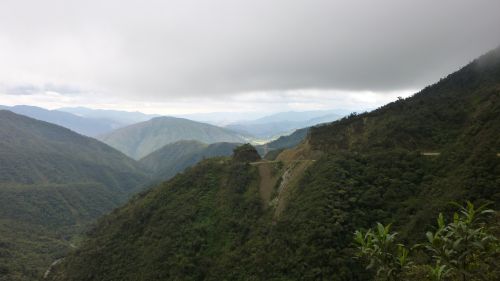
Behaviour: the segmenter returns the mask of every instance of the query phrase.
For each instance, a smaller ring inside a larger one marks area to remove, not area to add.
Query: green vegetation
[[[99,137],[99,139],[129,156],[136,159],[142,158],[168,144],[183,140],[194,140],[209,144],[220,142],[242,143],[246,141],[237,133],[230,130],[207,124],[180,118],[168,117],[158,117],[150,120],[118,129],[108,134]]]
[[[309,128],[304,128],[295,131],[291,134],[286,136],[282,136],[275,140],[265,144],[257,146],[256,148],[261,155],[266,155],[272,152],[277,150],[281,150],[294,147],[302,142],[306,138]]]
[[[254,162],[260,160],[261,158],[257,151],[252,145],[248,144],[245,144],[234,148],[233,153],[233,161],[245,163],[246,162]]]
[[[139,161],[139,162],[154,173],[154,179],[158,181],[168,180],[185,169],[194,165],[203,159],[208,158],[222,156],[229,156],[233,153],[233,149],[239,145],[235,143],[216,143],[208,145],[197,141],[181,141],[166,145],[160,149],[153,152]]]
[[[499,92],[500,74],[500,48],[497,48],[435,84],[427,87],[417,94],[407,99],[401,99],[368,113],[358,114],[354,113],[349,116],[325,126],[314,127],[310,131],[311,136],[309,140],[314,149],[325,151],[347,150],[352,151],[359,151],[384,150],[396,148],[402,148],[410,150],[433,151],[449,150],[448,146],[458,144],[471,146],[466,149],[481,150],[485,156],[498,153],[500,145],[500,119]],[[459,149],[467,153],[471,152],[464,148]]]
[[[211,277],[221,277],[228,274],[223,266],[231,260],[230,252],[238,256],[241,247],[252,233],[251,226],[255,224],[263,214],[257,188],[255,167],[225,159],[216,158],[203,161],[195,167],[175,177],[170,181],[136,197],[128,204],[100,220],[97,227],[89,233],[90,239],[75,252],[78,255],[67,257],[67,262],[75,266],[62,273],[60,267],[54,278],[60,280],[99,280],[105,278],[109,280],[201,280]],[[68,264],[64,262],[60,265],[64,267]]]
[[[428,255],[425,260],[432,260],[432,264],[418,264],[411,260],[410,250],[402,244],[396,244],[397,233],[389,233],[390,225],[384,226],[378,222],[376,229],[363,232],[359,230],[355,232],[355,240],[358,245],[358,257],[366,258],[369,262],[367,269],[376,270],[376,280],[433,280],[437,281],[446,280],[496,280],[500,275],[500,242],[494,234],[493,221],[489,225],[482,221],[485,214],[494,214],[494,210],[485,210],[484,206],[477,209],[468,201],[466,206],[461,208],[459,213],[455,213],[452,222],[446,224],[443,214],[439,214],[437,221],[437,228],[435,232],[428,231],[426,234],[427,240],[424,244],[416,245],[410,248],[414,251],[423,247]]]
[[[148,178],[141,168],[136,162],[108,146],[93,139],[81,136],[65,128],[12,113],[8,111],[0,111],[0,280],[40,280],[43,273],[54,260],[66,254],[75,242],[78,236],[93,221],[125,201],[131,194],[140,190]]]
[[[395,238],[408,245],[424,244],[428,222],[441,213],[448,218],[455,209],[447,203],[469,200],[475,205],[491,204],[494,209],[500,209],[500,159],[497,155],[500,148],[500,47],[413,97],[395,102],[369,113],[355,114],[331,124],[310,129],[307,140],[293,151],[285,151],[276,158],[283,161],[278,189],[286,189],[287,196],[280,196],[278,204],[265,206],[259,196],[259,175],[256,167],[245,163],[253,160],[246,157],[241,161],[220,158],[206,161],[141,195],[102,219],[83,244],[56,267],[52,280],[332,280],[373,280],[373,273],[352,258],[358,250],[353,243],[352,234],[359,229],[369,229],[377,220],[382,226],[390,224],[400,234],[394,238],[387,227],[380,227],[379,234],[385,237],[384,243],[392,246]],[[395,275],[405,271],[408,266],[406,249],[391,246],[390,252],[401,258],[384,260],[390,267],[399,262]],[[291,182],[286,179],[294,160],[308,160],[308,153],[314,156],[309,168]],[[443,259],[434,272],[443,277],[449,268],[440,267],[449,262]],[[432,157],[421,154],[427,151],[440,152]],[[383,271],[392,276],[387,266]]]
[[[143,170],[136,162],[108,146],[94,139],[82,136],[62,127],[16,114],[9,111],[1,110],[0,115],[0,183],[17,183],[28,184],[82,182],[96,182],[103,183],[111,188],[125,192],[131,191],[144,181],[145,177]]]

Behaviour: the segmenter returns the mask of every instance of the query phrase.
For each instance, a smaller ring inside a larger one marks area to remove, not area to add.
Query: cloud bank
[[[280,97],[280,93],[323,93],[324,97],[335,98],[331,93],[377,93],[389,96],[394,92],[420,88],[435,81],[499,44],[500,1],[488,0],[469,1],[461,0],[430,1],[384,0],[379,1],[273,0],[232,1],[228,0],[197,1],[191,0],[153,1],[125,1],[5,0],[0,3],[0,83],[6,88],[32,91],[38,88],[45,92],[46,85],[66,85],[56,91],[61,95],[72,93],[97,95],[143,102],[166,102],[192,98],[240,100],[253,93],[255,99],[265,100]]]

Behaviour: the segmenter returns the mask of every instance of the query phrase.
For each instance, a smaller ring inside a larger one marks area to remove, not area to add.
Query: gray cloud
[[[162,101],[182,97],[207,97],[238,94],[248,92],[273,92],[300,89],[333,89],[353,91],[374,91],[385,92],[420,88],[455,70],[480,54],[500,44],[500,1],[430,0],[411,1],[403,0],[362,1],[304,0],[272,0],[233,1],[227,0],[198,1],[190,0],[164,1],[78,1],[50,0],[46,1],[6,0],[0,3],[0,82],[70,85],[99,92],[137,99]]]
[[[40,86],[35,84],[23,83],[25,84],[1,85],[0,91],[7,95],[21,95],[19,96],[25,95],[29,96],[30,95],[42,94],[46,92],[54,92],[63,95],[69,95],[82,94],[86,92],[73,86],[65,85],[60,85],[49,83]]]
[[[2,92],[3,92],[7,95],[32,95],[36,94],[40,92],[40,88],[30,84],[19,84],[21,85],[17,85],[10,87],[2,87]]]

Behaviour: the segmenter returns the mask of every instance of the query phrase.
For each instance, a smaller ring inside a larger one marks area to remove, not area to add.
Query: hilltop
[[[136,159],[142,158],[154,151],[168,144],[183,140],[193,140],[209,144],[220,142],[227,142],[240,143],[245,142],[244,138],[239,134],[230,130],[211,125],[180,118],[170,117],[157,117],[145,122],[135,124],[122,128],[116,130],[108,134],[100,136],[99,139],[129,156]]]

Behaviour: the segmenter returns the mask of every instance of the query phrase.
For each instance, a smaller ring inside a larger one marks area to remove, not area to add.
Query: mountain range
[[[426,230],[433,227],[435,218],[440,212],[447,221],[453,221],[454,202],[469,200],[478,205],[487,204],[494,209],[500,208],[500,79],[500,47],[475,60],[463,68],[408,98],[395,101],[370,112],[350,115],[329,124],[310,128],[304,141],[296,147],[282,151],[273,161],[260,160],[256,154],[247,161],[238,156],[205,160],[168,181],[158,184],[100,220],[80,247],[52,268],[49,280],[335,280],[374,280],[375,272],[353,258],[357,250],[353,242],[354,230],[371,228],[376,222],[390,225],[398,232],[397,241],[420,243],[426,236]],[[418,273],[408,280],[426,280],[426,273]],[[488,274],[492,276],[500,276],[498,263]],[[430,258],[423,252],[419,252],[419,259]],[[499,226],[497,217],[487,222]],[[246,144],[245,151],[252,153]]]
[[[114,110],[94,109],[83,107],[64,107],[57,110],[59,111],[68,112],[78,116],[85,117],[85,118],[111,120],[113,121],[121,127],[132,124],[147,121],[161,115],[155,114],[147,114],[140,112],[134,112]]]
[[[294,130],[333,121],[342,116],[340,112],[345,112],[338,110],[333,111],[323,111],[285,112],[262,116],[260,116],[265,114],[251,113],[240,114],[219,112],[221,113],[193,114],[183,115],[186,119],[203,123],[207,123],[224,127],[239,134],[247,140],[263,139],[266,140],[282,136],[291,134]],[[60,108],[56,110],[50,110],[35,106],[19,105],[9,107],[0,105],[0,109],[4,109],[39,120],[55,124],[72,130],[80,134],[93,137],[97,137],[108,134],[117,129],[138,123],[147,121],[153,118],[160,117],[160,115],[113,110],[94,109],[82,107],[64,108]],[[243,120],[236,122],[233,121],[239,118]],[[257,115],[262,117],[254,119]]]
[[[183,140],[194,140],[209,144],[219,142],[228,142],[241,143],[246,142],[245,138],[240,134],[230,130],[212,125],[181,118],[169,117],[157,117],[145,122],[142,122],[128,126],[98,137],[100,140],[121,151],[127,155],[135,159],[139,159],[168,144]]]
[[[261,139],[267,139],[289,134],[298,129],[334,121],[344,116],[334,111],[312,111],[296,112],[293,111],[289,112],[283,112],[266,116],[255,120],[238,122],[227,125],[225,127],[235,131],[248,134]]]
[[[43,108],[32,106],[20,105],[10,107],[6,106],[0,106],[0,109],[4,109],[39,120],[55,124],[72,130],[80,134],[88,136],[95,136],[109,132],[123,125],[123,124],[117,122],[109,119],[99,118],[88,118],[76,115],[66,112],[58,110],[48,110]]]

